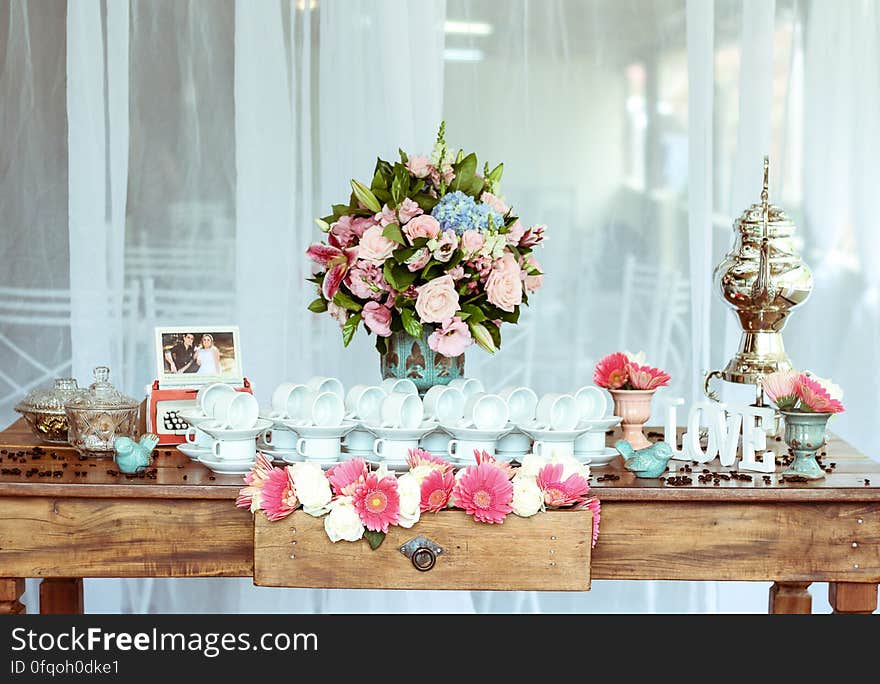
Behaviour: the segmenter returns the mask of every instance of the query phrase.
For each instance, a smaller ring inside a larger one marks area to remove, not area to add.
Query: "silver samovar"
[[[776,371],[793,369],[784,348],[782,333],[791,309],[806,301],[812,290],[812,273],[794,249],[792,236],[796,227],[780,208],[769,204],[769,159],[764,157],[763,187],[760,204],[753,204],[734,223],[735,240],[732,249],[715,269],[714,280],[724,300],[734,309],[743,331],[738,351],[723,370],[710,371],[706,376],[704,387],[707,396],[717,400],[717,396],[708,388],[712,378],[717,377],[732,383],[757,385],[757,405],[763,405],[762,377]]]

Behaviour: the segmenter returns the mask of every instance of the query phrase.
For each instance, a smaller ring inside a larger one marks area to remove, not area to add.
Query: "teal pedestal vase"
[[[816,460],[816,454],[825,444],[826,427],[828,420],[832,414],[826,413],[808,413],[781,411],[785,421],[784,434],[784,439],[795,459],[791,465],[783,474],[789,476],[798,476],[813,480],[824,479],[825,473]]]
[[[421,395],[434,385],[445,385],[454,379],[464,377],[464,355],[452,358],[446,357],[433,351],[427,343],[428,334],[424,332],[421,338],[415,338],[404,332],[397,332],[387,339],[387,352],[381,355],[380,361],[382,378],[405,378],[413,380]]]

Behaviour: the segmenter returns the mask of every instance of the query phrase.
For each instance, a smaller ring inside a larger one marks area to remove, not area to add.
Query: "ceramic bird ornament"
[[[138,443],[128,437],[117,437],[114,443],[115,452],[115,461],[121,472],[129,474],[135,473],[149,466],[152,460],[152,452],[159,440],[159,436],[151,433],[146,433],[140,439]]]
[[[643,478],[657,478],[664,472],[673,454],[671,447],[665,442],[658,442],[648,447],[636,450],[632,446],[628,441],[620,440],[615,445],[615,449],[624,457],[626,469],[635,473],[636,477]]]

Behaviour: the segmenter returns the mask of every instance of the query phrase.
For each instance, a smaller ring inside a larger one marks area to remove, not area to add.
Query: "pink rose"
[[[461,237],[461,246],[466,256],[470,256],[480,251],[484,244],[484,239],[483,234],[479,231],[471,229],[464,231]]]
[[[420,238],[434,239],[440,234],[440,224],[434,217],[428,214],[422,214],[412,219],[404,226],[402,230],[411,243]]]
[[[398,221],[396,213],[393,209],[389,208],[387,204],[384,204],[381,212],[375,214],[374,219],[377,222],[383,227],[391,223],[397,223]]]
[[[444,263],[450,260],[454,252],[458,246],[458,238],[455,232],[450,229],[446,229],[441,235],[433,252],[434,258]]]
[[[414,177],[421,178],[427,177],[430,173],[431,168],[429,160],[427,156],[419,155],[409,156],[406,166],[409,171]]]
[[[388,290],[388,286],[379,267],[363,260],[359,260],[349,272],[346,283],[353,295],[361,299],[378,299],[382,296],[383,292]]]
[[[382,226],[373,226],[365,231],[358,246],[358,258],[379,265],[383,264],[386,259],[392,254],[397,244],[382,235]]]
[[[428,344],[431,349],[440,354],[447,357],[456,357],[464,353],[465,349],[474,342],[467,325],[459,317],[455,316],[443,322],[440,328],[430,335],[428,339]]]
[[[487,298],[490,303],[507,312],[512,312],[522,302],[523,286],[520,277],[520,268],[512,254],[508,254],[496,261],[486,283]]]
[[[522,239],[525,232],[525,229],[520,220],[518,218],[509,228],[509,232],[505,235],[507,244],[517,246]]]
[[[540,264],[536,258],[530,254],[523,259],[523,268],[522,272],[523,282],[525,289],[528,293],[533,293],[542,287],[543,281],[543,270]],[[528,270],[536,270],[542,273],[535,275],[529,275]]]
[[[425,246],[417,251],[405,262],[410,272],[413,272],[422,269],[427,264],[431,257],[431,252]]]
[[[416,202],[409,198],[405,198],[398,210],[398,214],[400,221],[400,225],[405,224],[415,217],[424,213],[420,206]]]
[[[483,192],[480,198],[481,201],[487,204],[504,217],[510,209],[502,199],[491,193],[487,192]]]
[[[452,277],[448,275],[444,275],[429,282],[417,289],[418,294],[415,306],[416,311],[422,323],[440,323],[453,317],[458,309],[459,299]]]
[[[447,273],[449,275],[456,281],[462,280],[465,276],[464,268],[460,265],[448,270]]]
[[[389,309],[375,301],[370,301],[362,308],[361,315],[366,327],[377,336],[388,337],[391,335],[390,321],[391,323],[391,312]]]

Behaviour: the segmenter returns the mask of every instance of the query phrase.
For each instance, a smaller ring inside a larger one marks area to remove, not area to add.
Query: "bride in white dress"
[[[203,334],[201,341],[201,345],[196,351],[196,361],[199,367],[196,374],[209,375],[221,375],[219,350],[214,344],[213,336],[209,334]]]

